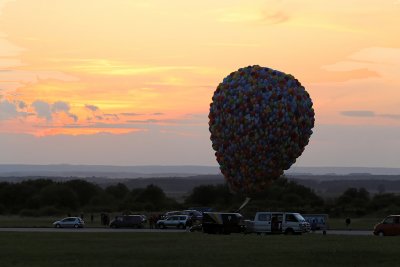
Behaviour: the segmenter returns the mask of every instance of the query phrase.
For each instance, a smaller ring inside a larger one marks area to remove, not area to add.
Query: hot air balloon
[[[310,138],[315,119],[312,100],[307,92],[300,82],[291,75],[272,69],[256,65],[241,68],[225,77],[215,90],[210,106],[209,119],[209,128],[212,144],[220,169],[232,191],[247,194],[263,190],[283,174],[284,170],[288,170],[302,153]]]

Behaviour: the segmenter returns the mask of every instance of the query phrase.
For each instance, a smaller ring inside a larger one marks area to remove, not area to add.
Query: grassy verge
[[[345,222],[345,218],[329,218],[329,225],[330,229],[342,229],[363,230],[373,230],[374,226],[375,225],[382,221],[383,217],[381,218],[372,218],[365,217],[361,218],[351,218],[351,223],[347,229]]]
[[[137,266],[188,266],[192,267],[201,266],[300,266],[398,266],[398,247],[400,240],[396,238],[382,238],[371,236],[327,236],[311,234],[300,236],[263,236],[234,234],[227,236],[210,235],[198,233],[94,233],[70,232],[72,233],[0,233],[0,258],[2,267],[13,266],[77,266]]]

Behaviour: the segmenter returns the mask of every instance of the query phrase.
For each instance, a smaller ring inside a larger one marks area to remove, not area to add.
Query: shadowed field
[[[185,233],[90,233],[70,232],[72,233],[0,233],[0,252],[1,266],[77,266],[192,266],[286,266],[396,266],[398,262],[398,249],[400,242],[399,238],[381,238],[373,236],[328,236],[310,234],[301,236],[265,236],[234,234],[223,236],[184,232]]]

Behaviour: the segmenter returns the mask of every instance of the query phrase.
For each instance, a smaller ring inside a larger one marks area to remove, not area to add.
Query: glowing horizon
[[[313,99],[317,125],[400,127],[400,75],[399,0],[385,0],[378,3],[374,0],[338,1],[275,0],[233,1],[141,1],[116,0],[90,1],[67,0],[59,1],[1,0],[0,5],[0,134],[24,134],[40,137],[63,135],[69,136],[90,135],[105,133],[120,135],[140,132],[145,133],[158,126],[161,132],[175,133],[177,137],[198,135],[198,126],[207,130],[207,117],[213,92],[225,76],[241,67],[256,65],[273,68],[293,75],[303,84]],[[202,131],[201,138],[208,138]]]

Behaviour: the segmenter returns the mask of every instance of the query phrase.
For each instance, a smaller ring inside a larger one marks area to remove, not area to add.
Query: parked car
[[[203,217],[202,213],[196,210],[184,210],[183,209],[182,214],[187,215],[191,218],[192,221],[201,221]]]
[[[302,215],[298,213],[286,212],[257,212],[253,221],[246,220],[246,233],[255,233],[259,234],[263,233],[284,234],[297,234],[306,233],[310,231],[310,224],[304,219]]]
[[[187,215],[173,215],[164,219],[158,220],[157,223],[156,223],[159,228],[163,228],[164,229],[168,227],[173,227],[185,229],[187,227],[191,225],[191,221],[189,216]]]
[[[120,216],[116,216],[110,223],[110,227],[113,228],[130,227],[143,228],[146,222],[146,217],[143,215],[118,215]]]
[[[196,210],[192,210],[191,209],[187,210],[177,211],[172,211],[166,212],[163,216],[163,218],[165,218],[169,217],[173,215],[188,215],[192,221],[201,221],[203,217],[202,213]]]
[[[374,235],[385,236],[387,236],[400,235],[400,215],[390,215],[385,218],[382,222],[376,225],[375,224],[374,231],[373,230]]]
[[[181,212],[183,211],[171,211],[167,212],[161,216],[164,220],[165,219],[171,216],[176,215],[185,215]]]
[[[311,231],[320,230],[324,231],[326,232],[329,228],[329,223],[328,225],[329,218],[328,214],[301,214],[304,219],[310,224],[311,230]]]
[[[79,217],[68,217],[61,220],[57,221],[54,222],[53,225],[55,228],[83,228],[84,226],[84,221]]]

